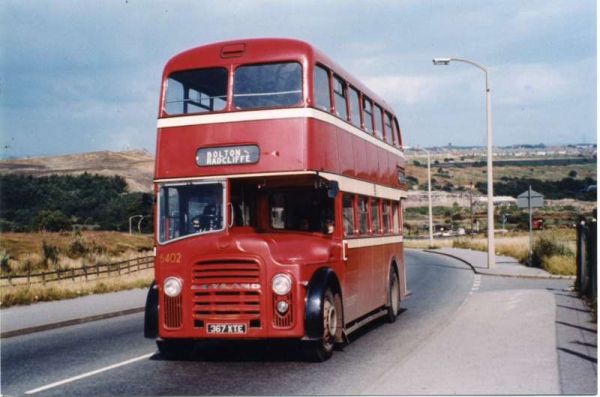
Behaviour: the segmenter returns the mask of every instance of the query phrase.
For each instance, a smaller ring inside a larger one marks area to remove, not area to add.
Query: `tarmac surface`
[[[165,361],[157,353],[152,341],[142,338],[143,313],[120,315],[143,307],[146,290],[136,290],[0,310],[2,390],[3,395],[39,394],[48,395],[114,395],[353,394],[597,394],[597,325],[591,321],[590,310],[572,290],[572,279],[558,279],[499,257],[494,274],[485,274],[487,255],[465,250],[439,253],[406,250],[408,286],[413,294],[401,304],[403,311],[394,325],[376,321],[352,335],[350,344],[334,354],[329,362],[314,364],[301,362],[291,346],[275,343],[235,344],[215,342],[202,345],[190,361]]]

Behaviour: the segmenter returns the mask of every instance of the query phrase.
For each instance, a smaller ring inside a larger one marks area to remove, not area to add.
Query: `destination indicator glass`
[[[249,164],[253,164],[258,162],[260,155],[258,146],[254,145],[244,145],[240,146],[217,147],[209,148],[201,148],[197,150],[196,157],[196,162],[198,166],[211,166],[228,165]]]

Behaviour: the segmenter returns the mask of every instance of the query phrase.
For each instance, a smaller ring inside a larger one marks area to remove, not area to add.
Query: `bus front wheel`
[[[320,362],[325,361],[332,356],[337,334],[341,332],[341,300],[338,293],[334,294],[329,287],[323,295],[322,306],[322,317],[323,336],[318,340],[305,342],[303,346],[304,354],[305,358],[309,361]]]

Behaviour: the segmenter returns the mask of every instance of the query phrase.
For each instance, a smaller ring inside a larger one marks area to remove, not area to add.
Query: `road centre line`
[[[36,388],[25,392],[28,395],[37,393],[69,383],[85,378],[104,372],[123,366],[139,361],[147,359],[157,353],[153,352],[146,354],[128,360],[105,367],[69,378]]]

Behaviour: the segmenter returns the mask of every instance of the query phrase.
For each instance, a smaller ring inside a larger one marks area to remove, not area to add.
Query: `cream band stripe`
[[[331,173],[319,172],[318,174],[326,179],[339,182],[339,189],[344,192],[360,194],[384,199],[395,200],[407,197],[407,191],[363,181]],[[257,177],[305,175],[313,175],[318,173],[315,171],[295,171],[290,172],[257,173],[249,174],[240,174],[211,176],[184,178],[154,179],[154,183],[172,183],[188,181],[216,180]]]
[[[359,138],[375,145],[394,154],[404,158],[404,153],[400,150],[374,137],[336,117],[326,112],[311,108],[292,108],[288,109],[281,109],[250,111],[244,111],[225,113],[196,115],[164,118],[158,119],[157,128],[164,128],[234,122],[283,119],[294,118],[311,118],[326,122],[344,130]]]
[[[382,237],[372,237],[360,238],[346,239],[342,241],[349,248],[357,248],[375,246],[388,244],[395,243],[403,243],[403,236],[386,236]]]

